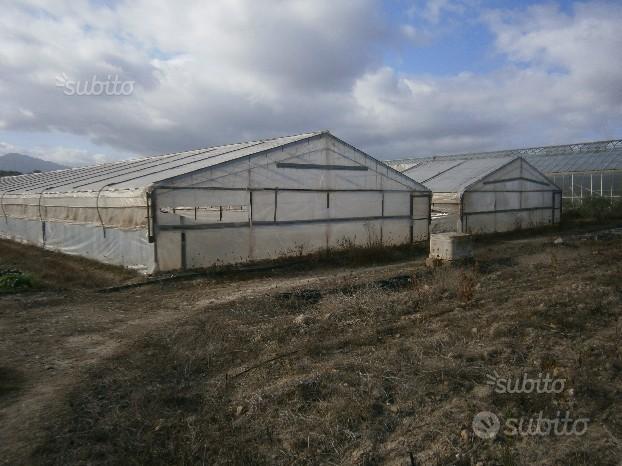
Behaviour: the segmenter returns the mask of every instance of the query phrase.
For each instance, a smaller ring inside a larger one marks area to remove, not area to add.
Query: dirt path
[[[360,281],[369,281],[388,276],[409,273],[423,266],[421,259],[382,266],[310,271],[285,278],[281,276],[253,279],[245,281],[223,281],[204,279],[153,285],[111,293],[99,293],[94,291],[30,293],[0,297],[0,368],[9,368],[6,382],[10,388],[4,396],[0,396],[0,456],[4,464],[15,464],[22,458],[29,458],[28,453],[45,433],[44,425],[47,418],[56,409],[63,394],[79,381],[84,372],[102,359],[110,356],[121,347],[143,337],[149,331],[173,322],[177,323],[198,313],[209,312],[210,307],[249,297],[254,297],[301,288],[333,287],[345,280],[349,283]]]

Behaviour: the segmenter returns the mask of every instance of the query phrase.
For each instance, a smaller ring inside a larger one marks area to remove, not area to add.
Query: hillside
[[[22,174],[21,172],[13,171],[8,171],[0,170],[0,178],[4,177],[13,176],[17,176]]]
[[[28,155],[16,153],[10,153],[0,156],[0,171],[7,172],[32,173],[32,172],[39,171],[43,172],[64,169],[68,167],[52,162],[33,157]]]

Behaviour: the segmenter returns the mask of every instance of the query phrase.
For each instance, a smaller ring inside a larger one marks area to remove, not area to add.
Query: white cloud
[[[166,152],[260,137],[327,128],[377,156],[391,156],[486,149],[500,146],[568,142],[586,138],[619,136],[622,125],[622,66],[616,59],[622,46],[622,7],[614,3],[581,3],[569,14],[550,6],[513,11],[488,11],[483,19],[496,38],[495,48],[507,64],[487,74],[464,73],[443,77],[408,75],[383,63],[387,50],[399,51],[407,43],[411,47],[430,39],[418,28],[401,24],[392,29],[383,15],[380,0],[309,1],[249,0],[174,3],[163,0],[119,2],[113,7],[97,6],[86,0],[49,2],[33,0],[4,6],[0,20],[0,127],[7,132],[51,131],[86,137],[96,144],[119,148],[120,154]],[[132,96],[66,96],[56,84],[56,77],[63,73],[75,81],[111,75],[137,82]],[[46,158],[67,163],[83,163],[104,158],[101,152],[37,147],[32,150],[47,154]],[[461,14],[465,2],[431,1],[421,8],[429,21],[436,21],[444,13]]]
[[[423,18],[432,23],[438,23],[442,15],[448,13],[459,14],[464,12],[465,6],[463,1],[449,0],[427,0],[423,6],[421,14]]]
[[[575,4],[575,14],[570,16],[561,12],[552,6],[531,7],[524,15],[508,14],[490,14],[488,20],[497,37],[498,50],[514,62],[527,64],[531,69],[543,70],[556,79],[556,87],[560,92],[559,99],[567,100],[568,106],[592,104],[595,111],[610,110],[619,110],[622,103],[622,67],[616,58],[622,49],[622,34],[619,25],[622,20],[622,5],[593,3],[591,4]]]
[[[322,0],[311,3],[299,0],[290,2],[238,0],[226,2],[196,2],[183,8],[164,1],[143,1],[119,4],[116,10],[91,7],[87,1],[58,3],[52,12],[41,3],[8,7],[0,20],[0,119],[7,120],[7,130],[57,131],[90,136],[94,142],[145,152],[165,151],[270,134],[330,126],[326,116],[339,111],[335,104],[379,56],[379,43],[385,39],[373,12],[379,9],[376,0],[334,2]],[[56,86],[56,77],[63,72],[72,80],[89,80],[95,75],[100,79],[111,73],[138,82],[132,97],[68,97]],[[315,106],[320,102],[327,104],[323,109]],[[31,111],[37,118],[26,118]],[[46,9],[44,15],[36,7]]]

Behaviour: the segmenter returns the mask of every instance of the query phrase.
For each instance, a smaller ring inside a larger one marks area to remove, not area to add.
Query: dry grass
[[[90,289],[116,285],[132,279],[138,279],[137,274],[129,270],[113,266],[109,266],[82,258],[44,250],[36,247],[17,243],[0,238],[0,270],[15,269],[33,276],[38,288]]]
[[[278,275],[291,272],[301,272],[320,269],[337,269],[345,267],[362,267],[367,266],[389,264],[423,258],[427,255],[426,243],[419,243],[394,246],[380,246],[360,247],[354,246],[348,247],[348,243],[344,243],[341,247],[333,249],[323,250],[308,254],[297,249],[290,251],[291,256],[285,256],[275,260],[265,260],[239,264],[225,265],[217,265],[197,272],[207,276],[241,280],[245,280],[251,277],[274,272]]]
[[[428,269],[362,284],[343,279],[325,288],[307,288],[206,308],[190,319],[150,332],[91,370],[83,382],[68,393],[47,436],[30,461],[45,464],[411,464],[411,456],[418,465],[483,464],[616,465],[622,453],[622,357],[620,346],[622,331],[622,239],[606,241],[566,242],[564,247],[512,243],[480,251],[478,262],[470,266]],[[490,409],[504,418],[568,410],[592,420],[586,436],[519,438],[502,435],[492,442],[473,437],[470,426],[474,413]],[[486,384],[486,375],[496,372],[507,376],[547,372],[566,379],[569,389],[558,395],[497,395]]]

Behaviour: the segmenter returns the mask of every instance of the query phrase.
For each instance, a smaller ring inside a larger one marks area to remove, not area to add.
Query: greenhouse
[[[446,159],[415,161],[403,173],[431,189],[433,193],[432,204],[432,233],[457,231],[461,233],[478,234],[510,231],[559,223],[561,214],[561,190],[535,168],[520,157],[498,157],[496,158],[462,159]]]
[[[562,189],[564,202],[571,205],[578,205],[585,199],[596,196],[612,200],[622,200],[622,140],[602,141],[553,146],[538,147],[492,152],[476,153],[397,160],[388,162],[393,167],[401,171],[411,167],[418,161],[429,160],[452,160],[486,158],[522,157],[552,180],[557,185]]]
[[[80,168],[4,178],[0,180],[0,236],[58,251],[137,269],[145,273],[195,268],[306,254],[321,250],[354,246],[395,245],[424,241],[428,238],[431,193],[422,185],[326,132],[317,132],[295,136],[235,144]]]
[[[622,200],[622,150],[619,151],[573,154],[549,156],[535,156],[529,157],[532,163],[551,178],[562,189],[564,201],[572,205],[578,205],[585,199],[596,196],[612,200]]]

